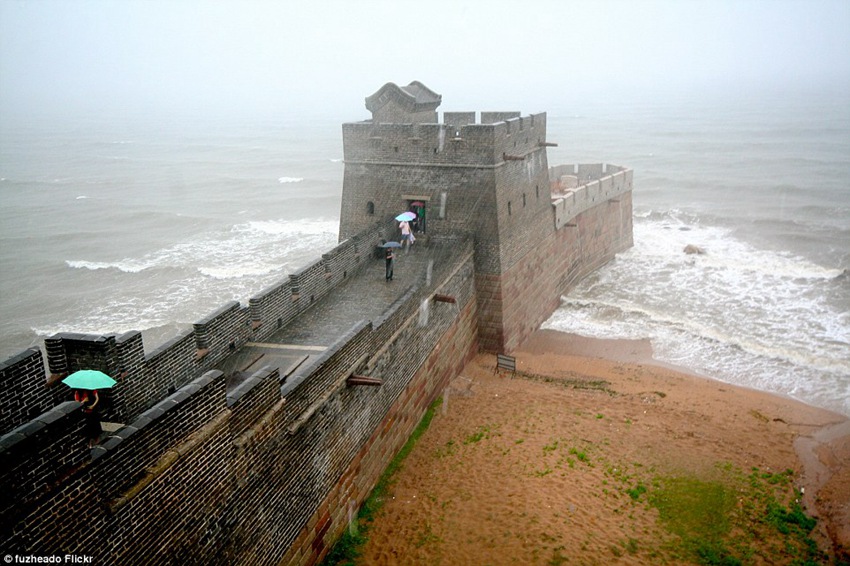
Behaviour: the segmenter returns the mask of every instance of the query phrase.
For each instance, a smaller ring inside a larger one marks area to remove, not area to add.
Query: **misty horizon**
[[[0,4],[0,122],[13,122],[78,115],[146,116],[171,115],[266,117],[309,113],[356,120],[367,118],[362,99],[388,81],[403,86],[416,79],[443,95],[442,111],[507,109],[530,113],[595,101],[611,103],[690,100],[772,94],[777,97],[850,92],[850,3],[838,1],[604,2],[590,5],[544,1],[434,2],[423,5],[373,1],[356,4],[365,24],[353,24],[349,4],[332,0],[304,5],[262,2],[105,2],[92,0],[28,2],[7,0]]]

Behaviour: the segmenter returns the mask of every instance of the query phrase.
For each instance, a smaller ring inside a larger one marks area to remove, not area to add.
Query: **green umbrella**
[[[73,389],[90,390],[112,388],[117,382],[105,373],[95,370],[81,370],[73,373],[61,381]]]

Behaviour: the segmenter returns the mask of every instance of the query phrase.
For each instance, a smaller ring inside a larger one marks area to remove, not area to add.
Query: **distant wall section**
[[[480,305],[501,305],[501,309],[492,308],[481,318],[480,345],[483,350],[495,352],[509,352],[516,348],[558,308],[561,297],[585,277],[613,259],[616,254],[633,246],[632,201],[632,170],[625,168],[600,164],[591,166],[564,165],[550,169],[552,195],[547,220],[549,226],[543,229],[536,227],[525,232],[526,237],[533,238],[535,229],[547,235],[536,240],[536,245],[528,247],[525,254],[500,274],[477,274],[476,283]],[[562,176],[575,177],[580,170],[585,180],[580,184]]]

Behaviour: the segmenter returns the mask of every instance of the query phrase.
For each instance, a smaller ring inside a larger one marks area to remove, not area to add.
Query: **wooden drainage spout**
[[[549,142],[539,142],[538,145],[540,147],[558,147],[558,145],[557,143]]]
[[[439,294],[435,294],[432,299],[436,302],[442,302],[455,304],[457,302],[455,297],[446,295]]]
[[[367,386],[381,386],[383,383],[383,379],[377,378],[355,374],[351,374],[346,380],[346,384],[350,386],[364,385]]]

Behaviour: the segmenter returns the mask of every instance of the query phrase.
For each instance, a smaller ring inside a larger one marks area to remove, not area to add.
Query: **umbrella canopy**
[[[73,373],[61,381],[73,389],[79,389],[90,390],[112,388],[117,382],[105,373],[95,370],[81,370]]]
[[[410,221],[416,218],[416,214],[412,212],[404,212],[395,217],[395,220],[402,221]]]
[[[380,247],[385,248],[398,248],[402,247],[402,244],[398,242],[393,241],[389,241],[381,245]]]

